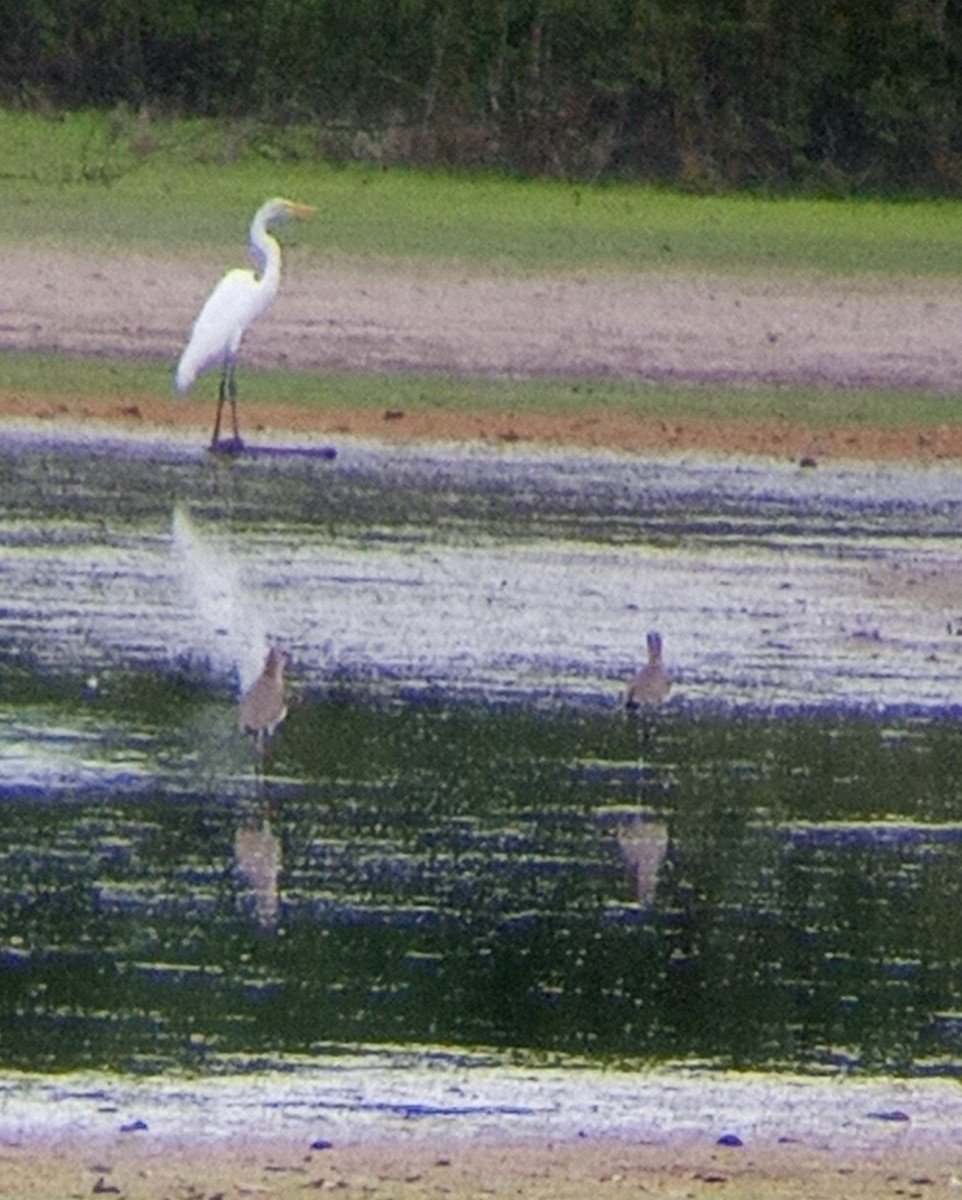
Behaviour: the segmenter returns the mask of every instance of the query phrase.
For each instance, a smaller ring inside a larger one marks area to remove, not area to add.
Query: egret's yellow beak
[[[289,215],[293,217],[302,218],[309,218],[315,216],[318,211],[316,207],[293,202],[285,202]]]

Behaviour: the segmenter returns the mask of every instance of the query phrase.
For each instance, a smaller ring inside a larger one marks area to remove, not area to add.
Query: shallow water
[[[659,627],[681,684],[676,705],[943,710],[956,704],[957,645],[951,625],[962,611],[958,588],[929,602],[905,577],[949,570],[951,583],[962,583],[956,552],[962,505],[953,471],[855,467],[808,471],[785,465],[516,453],[479,450],[401,450],[349,445],[335,462],[288,459],[214,463],[184,444],[130,440],[83,445],[9,437],[0,465],[6,505],[2,529],[0,648],[53,671],[200,663],[225,683],[238,668],[250,675],[268,633],[293,650],[298,677],[309,687],[337,677],[457,694],[617,704],[620,679],[636,666],[647,628]]]
[[[178,441],[45,439],[25,430],[0,449],[0,663],[0,1058],[6,1066],[150,1071],[176,1065],[210,1074],[337,1057],[345,1047],[485,1047],[501,1061],[591,1061],[956,1074],[962,1053],[962,1000],[955,966],[962,951],[962,751],[956,731],[961,508],[952,471],[854,467],[802,470],[791,465],[345,445],[334,462],[291,457],[220,463]],[[294,702],[263,781],[235,729],[235,697],[274,639],[294,654]],[[650,627],[660,628],[678,686],[650,732],[625,719],[619,693]]]

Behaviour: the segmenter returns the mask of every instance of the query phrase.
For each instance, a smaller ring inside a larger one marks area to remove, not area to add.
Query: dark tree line
[[[0,32],[0,101],[8,105],[109,106],[120,103],[194,115],[251,116],[277,123],[306,122],[317,126],[321,151],[344,156],[377,154],[384,161],[493,167],[576,177],[616,176],[667,180],[697,187],[761,186],[944,192],[962,191],[962,0],[529,0],[5,0]]]

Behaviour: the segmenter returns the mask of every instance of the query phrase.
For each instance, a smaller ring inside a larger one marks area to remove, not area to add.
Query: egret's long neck
[[[257,218],[251,227],[249,238],[249,251],[258,277],[272,294],[277,289],[280,277],[281,258],[280,247],[275,238],[269,234],[263,221]]]

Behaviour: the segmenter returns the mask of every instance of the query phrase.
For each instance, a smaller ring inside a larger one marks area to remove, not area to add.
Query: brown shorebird
[[[241,699],[238,723],[242,732],[252,736],[258,761],[263,759],[268,741],[288,713],[284,695],[284,670],[289,661],[289,656],[278,647],[271,647],[268,652],[262,672]]]
[[[647,636],[648,661],[640,672],[626,682],[625,706],[630,711],[642,711],[648,713],[661,705],[667,697],[672,685],[672,680],[665,668],[662,659],[662,647],[661,634],[652,630]]]

